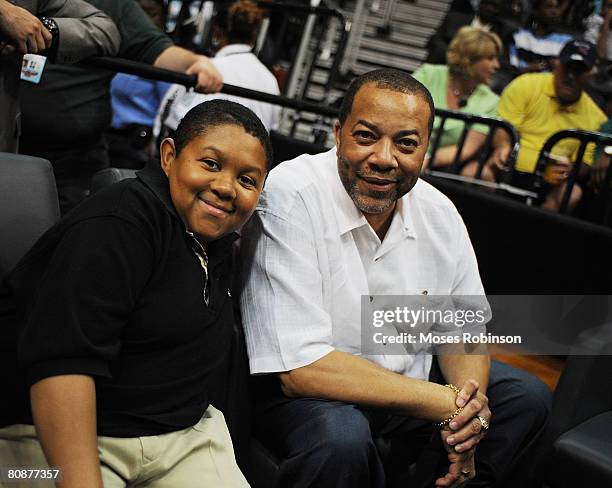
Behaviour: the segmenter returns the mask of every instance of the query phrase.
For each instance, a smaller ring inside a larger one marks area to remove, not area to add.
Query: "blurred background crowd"
[[[155,153],[158,140],[174,130],[185,113],[198,102],[217,97],[238,99],[218,92],[223,83],[336,107],[352,77],[385,65],[409,71],[431,91],[438,109],[501,119],[514,127],[521,143],[517,153],[507,133],[482,121],[466,124],[458,117],[436,122],[437,143],[426,160],[426,170],[454,173],[492,183],[508,182],[518,188],[539,190],[534,203],[555,211],[561,208],[587,218],[592,199],[608,198],[610,157],[607,144],[590,144],[582,152],[579,139],[563,139],[546,153],[546,170],[539,171],[540,150],[552,134],[574,128],[608,135],[612,110],[612,0],[364,0],[271,2],[251,0],[221,1],[183,0],[60,0],[33,2],[0,0],[1,95],[9,108],[1,126],[0,150],[43,157],[53,163],[63,213],[89,195],[92,175],[107,167],[141,169]],[[237,98],[256,113],[278,140],[295,148],[315,149],[333,145],[329,116],[303,112],[245,98]],[[94,64],[75,63],[95,55],[108,55],[196,76],[195,89],[100,68]],[[32,53],[42,53],[48,59],[37,79]]]

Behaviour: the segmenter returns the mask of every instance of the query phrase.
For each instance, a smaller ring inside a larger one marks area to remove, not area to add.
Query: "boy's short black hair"
[[[215,99],[198,104],[192,108],[183,118],[171,136],[174,141],[177,156],[187,144],[195,137],[205,134],[208,128],[226,124],[237,125],[243,128],[246,132],[259,140],[264,150],[268,170],[272,163],[273,154],[269,134],[260,119],[247,107],[232,101],[221,99]]]

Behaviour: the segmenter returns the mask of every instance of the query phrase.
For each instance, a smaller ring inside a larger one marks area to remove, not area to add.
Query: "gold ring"
[[[480,423],[482,428],[481,431],[484,432],[488,431],[489,429],[490,424],[489,423],[486,419],[481,416],[477,415],[476,418]]]

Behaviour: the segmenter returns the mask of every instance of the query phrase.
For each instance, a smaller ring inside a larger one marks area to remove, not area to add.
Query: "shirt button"
[[[428,295],[428,291],[427,290],[423,290],[422,293],[422,295]]]
[[[374,298],[373,296],[369,296],[369,301],[372,302],[373,302]]]

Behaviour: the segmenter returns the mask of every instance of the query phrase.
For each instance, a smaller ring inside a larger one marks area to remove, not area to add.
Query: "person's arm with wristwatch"
[[[39,2],[39,8],[36,14],[40,19],[46,30],[52,37],[52,44],[50,50],[46,53],[50,60],[60,63],[74,63],[91,56],[116,55],[119,49],[121,37],[115,24],[106,14],[90,4],[82,0],[48,0]]]
[[[42,0],[38,2],[36,12],[31,12],[6,0],[0,0],[0,53],[5,55],[15,51],[20,54],[32,53],[46,55],[57,62],[73,63],[93,55],[114,55],[119,51],[120,35],[114,23],[107,15],[83,0]]]

